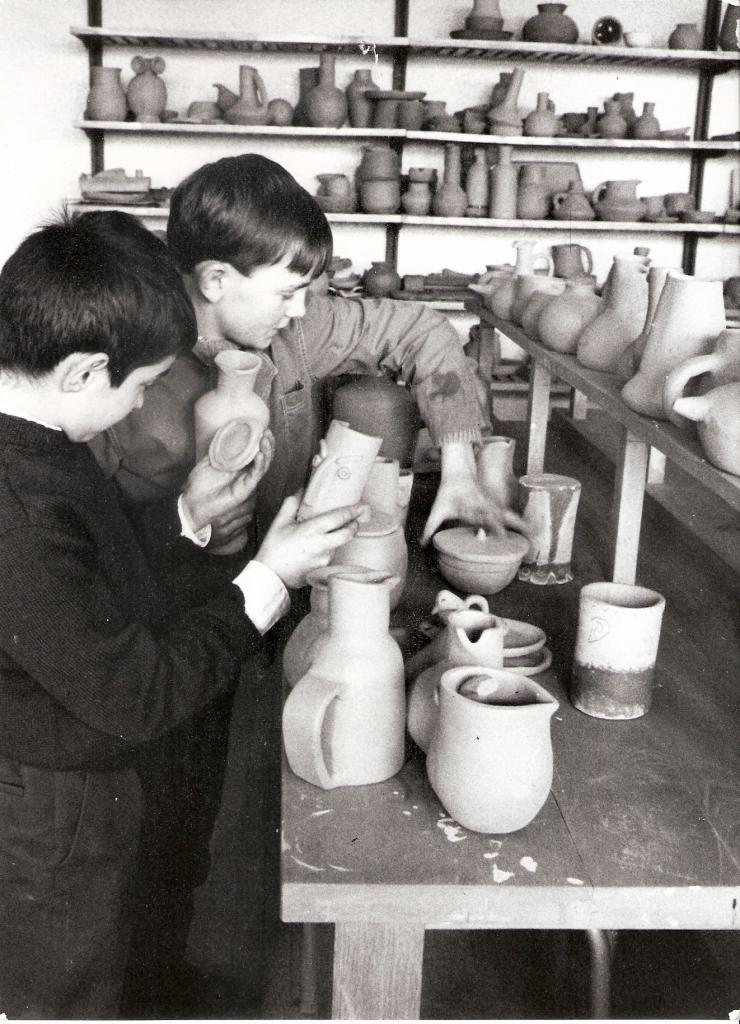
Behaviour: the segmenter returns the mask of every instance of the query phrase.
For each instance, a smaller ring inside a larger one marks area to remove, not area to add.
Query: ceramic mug
[[[529,547],[519,569],[518,578],[539,585],[560,584],[572,581],[571,558],[576,516],[581,490],[580,482],[574,478],[557,474],[540,473],[525,475],[519,478],[519,491],[521,512],[527,528]]]
[[[583,586],[579,599],[579,616],[572,677],[571,698],[576,708],[593,717],[618,720],[632,719],[644,715],[651,705],[652,686],[665,600],[659,593],[644,587],[618,583],[597,582]]]

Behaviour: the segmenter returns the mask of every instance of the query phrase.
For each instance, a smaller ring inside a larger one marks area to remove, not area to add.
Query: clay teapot
[[[238,101],[225,110],[225,120],[229,123],[247,125],[262,125],[268,123],[269,118],[267,94],[263,81],[256,68],[242,64],[239,69],[240,85],[240,95]]]
[[[740,328],[727,328],[720,334],[711,352],[691,358],[678,366],[669,373],[664,386],[663,399],[665,409],[669,417],[680,426],[685,425],[683,420],[672,412],[675,401],[683,396],[691,381],[701,377],[698,385],[700,393],[705,393],[726,384],[740,382]]]
[[[609,180],[600,184],[593,190],[591,201],[598,218],[607,221],[640,221],[645,215],[645,207],[641,200],[637,198],[636,190],[640,182],[636,180]]]
[[[722,385],[705,395],[674,399],[671,411],[696,422],[700,441],[707,458],[715,467],[740,477],[740,382]]]

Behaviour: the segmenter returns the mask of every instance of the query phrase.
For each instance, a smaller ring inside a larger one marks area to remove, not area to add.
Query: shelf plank
[[[226,123],[204,124],[173,122],[148,123],[132,121],[116,122],[83,120],[75,123],[75,127],[87,131],[103,131],[107,133],[117,132],[139,134],[182,134],[205,135],[221,134],[236,135],[254,135],[296,137],[359,138],[403,138],[407,133],[402,129],[374,128],[356,128],[352,127],[334,128],[262,125],[239,125]]]
[[[228,32],[204,32],[181,29],[169,31],[161,30],[156,31],[124,28],[101,28],[74,26],[69,31],[86,45],[103,44],[122,46],[252,52],[349,52],[367,56],[373,52],[391,53],[408,48],[408,41],[406,37],[286,35],[270,33],[267,37],[249,34],[239,35]]]

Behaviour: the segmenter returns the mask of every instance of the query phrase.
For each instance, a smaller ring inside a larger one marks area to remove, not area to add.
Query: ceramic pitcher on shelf
[[[515,268],[515,275],[536,273],[537,264],[544,260],[546,275],[552,275],[554,267],[552,257],[546,252],[535,252],[536,241],[527,239],[514,242],[513,246],[517,252]]]
[[[224,115],[227,122],[235,124],[250,125],[266,125],[269,119],[267,93],[262,79],[256,68],[242,64],[239,69],[240,89],[240,95],[238,101],[227,109]]]

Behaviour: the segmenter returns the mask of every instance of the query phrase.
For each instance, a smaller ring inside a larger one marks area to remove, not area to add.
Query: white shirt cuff
[[[211,525],[209,524],[196,531],[188,518],[184,503],[184,496],[181,494],[178,499],[177,507],[179,519],[181,527],[181,535],[199,547],[203,548],[208,544],[211,538]]]
[[[290,606],[288,591],[279,576],[261,562],[252,559],[233,581],[243,594],[245,612],[260,633],[264,634],[283,616]]]

